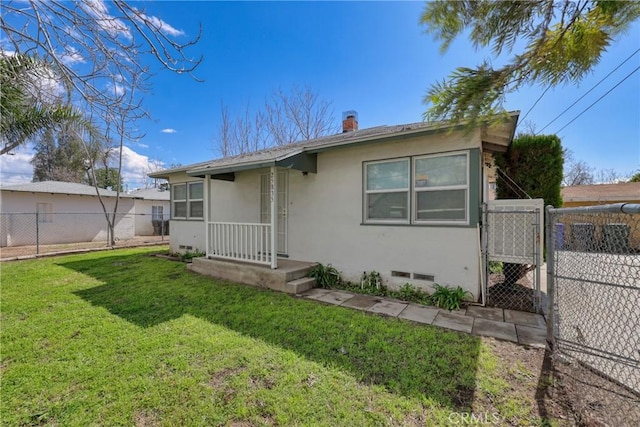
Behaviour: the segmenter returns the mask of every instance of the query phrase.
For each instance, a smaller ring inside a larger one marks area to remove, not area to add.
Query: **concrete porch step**
[[[281,267],[282,261],[279,261],[279,269],[285,273],[285,278],[287,282],[294,281],[294,280],[307,277],[311,268],[316,264],[302,266],[298,267]]]
[[[286,282],[284,292],[292,294],[299,294],[308,291],[316,286],[316,281],[314,278],[306,277],[302,277]]]

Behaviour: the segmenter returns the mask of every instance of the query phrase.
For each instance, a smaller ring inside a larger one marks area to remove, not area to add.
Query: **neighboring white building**
[[[489,199],[488,171],[483,161],[485,153],[504,152],[512,141],[519,113],[513,112],[504,123],[465,131],[446,122],[386,126],[357,130],[356,117],[348,116],[343,123],[344,133],[238,156],[152,173],[150,177],[170,180],[172,198],[171,251],[204,250],[210,259],[226,259],[265,264],[277,269],[279,257],[334,265],[347,280],[358,281],[364,271],[378,271],[387,285],[396,288],[408,282],[430,291],[433,283],[462,287],[478,298],[481,271],[480,260],[480,237],[481,205]]]
[[[0,229],[0,246],[19,246],[36,244],[36,229],[38,233],[38,244],[47,244],[97,241],[106,240],[106,220],[94,187],[82,184],[53,181],[38,182],[0,187],[0,210],[2,223]],[[116,219],[115,238],[119,240],[128,240],[135,236],[135,208],[133,196],[122,193],[119,199]],[[113,211],[117,192],[101,189],[100,193],[109,213]]]
[[[82,184],[53,181],[47,181],[0,187],[0,246],[19,246],[36,244],[36,230],[39,244],[70,243],[106,240],[106,219],[94,187]],[[116,218],[115,236],[116,240],[128,240],[136,236],[149,236],[154,234],[153,220],[169,221],[170,197],[169,192],[158,189],[145,189],[129,193],[120,193]],[[116,198],[116,192],[104,189],[99,190],[108,213],[113,212]],[[165,221],[165,228],[160,228],[166,236],[169,230]]]
[[[170,217],[170,191],[158,188],[151,188],[132,191],[129,195],[134,197],[135,213],[135,227],[136,235],[141,236],[159,235],[154,228],[154,222],[164,228],[160,228],[160,233],[166,235],[168,234],[168,221]]]

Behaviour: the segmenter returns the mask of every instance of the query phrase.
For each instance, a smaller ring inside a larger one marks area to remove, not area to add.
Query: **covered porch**
[[[316,285],[305,277],[314,263],[289,259],[287,246],[288,185],[288,174],[293,171],[305,174],[316,172],[316,154],[288,153],[280,157],[232,164],[216,163],[189,172],[190,176],[203,178],[203,216],[205,223],[205,257],[193,263],[193,270],[225,279],[291,293],[300,293]]]

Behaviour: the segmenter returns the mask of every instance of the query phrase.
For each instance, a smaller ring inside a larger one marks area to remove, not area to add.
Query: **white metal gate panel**
[[[539,199],[519,200],[496,200],[488,202],[483,208],[483,255],[484,263],[483,286],[483,304],[512,309],[539,312],[541,307],[541,279],[540,272],[544,234],[544,199]]]
[[[535,263],[536,247],[544,247],[543,219],[544,215],[544,199],[518,200],[496,200],[487,202],[487,231],[488,257],[489,261],[499,261],[517,263]]]

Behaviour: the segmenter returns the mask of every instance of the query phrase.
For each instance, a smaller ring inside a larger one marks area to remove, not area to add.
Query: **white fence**
[[[271,225],[262,223],[241,223],[219,222],[208,222],[209,246],[207,249],[207,256],[212,256],[229,259],[270,265],[272,261],[271,246]]]

